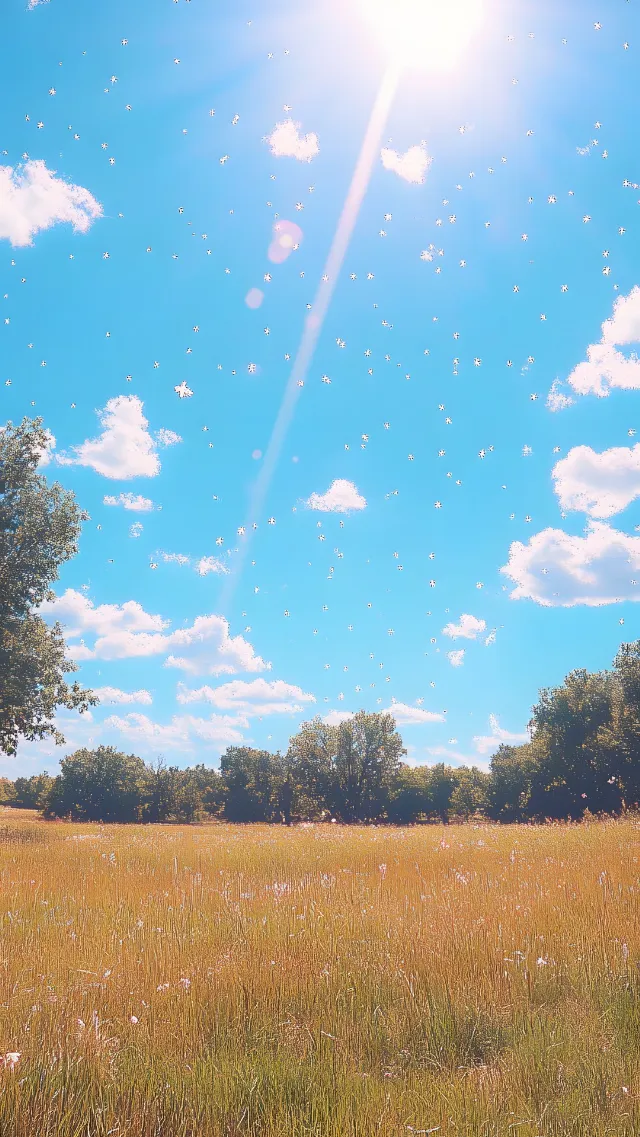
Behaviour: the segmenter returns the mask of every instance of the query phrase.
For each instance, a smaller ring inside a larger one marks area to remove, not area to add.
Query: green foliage
[[[238,822],[268,822],[281,819],[279,797],[281,770],[279,756],[272,755],[268,752],[247,747],[230,747],[222,757],[220,771],[225,790],[224,815],[226,820]]]
[[[13,785],[14,792],[10,803],[14,808],[35,809],[41,809],[45,807],[49,793],[55,780],[45,772],[28,778],[18,778]]]
[[[132,755],[126,755],[109,746],[101,746],[93,751],[81,749],[61,761],[61,773],[55,779],[47,798],[45,817],[68,817],[81,821],[126,822],[140,820],[143,812],[144,792],[148,770],[143,761]]]
[[[52,736],[58,744],[65,740],[53,723],[56,708],[62,706],[82,712],[98,700],[77,683],[67,684],[64,676],[78,668],[65,658],[65,647],[60,625],[47,626],[36,610],[44,600],[53,596],[49,586],[57,579],[60,565],[75,555],[82,521],[88,518],[78,507],[74,495],[56,483],[50,485],[36,469],[50,439],[40,419],[24,419],[18,427],[9,422],[0,433],[0,750],[15,755],[19,736],[32,740]]]

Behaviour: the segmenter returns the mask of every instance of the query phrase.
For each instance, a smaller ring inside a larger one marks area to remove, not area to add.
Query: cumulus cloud
[[[0,239],[8,239],[14,247],[32,245],[35,234],[58,223],[67,222],[72,224],[75,232],[86,232],[94,220],[102,215],[102,207],[87,189],[70,184],[55,176],[56,172],[48,170],[44,161],[32,160],[19,167],[0,166]]]
[[[420,707],[407,705],[393,700],[391,706],[387,707],[383,713],[387,713],[392,715],[398,725],[408,725],[441,722],[447,721],[443,713],[427,711]]]
[[[332,710],[322,717],[322,721],[325,725],[332,726],[337,726],[344,722],[348,721],[354,717],[354,712],[343,710]]]
[[[640,537],[629,536],[601,522],[591,521],[584,537],[572,536],[561,530],[548,528],[534,535],[527,544],[515,542],[511,545],[508,563],[500,570],[516,584],[510,596],[514,599],[530,599],[541,605],[569,607],[578,605],[595,606],[640,599],[640,588],[636,583],[640,576]]]
[[[36,7],[49,2],[49,0],[28,0],[27,6],[28,10],[32,10]]]
[[[465,649],[459,649],[447,653],[447,657],[452,667],[459,667],[463,665],[465,656]]]
[[[490,734],[483,736],[474,736],[473,741],[479,755],[487,756],[494,753],[502,743],[518,745],[529,742],[529,735],[525,733],[512,733],[500,727],[498,718],[493,714],[489,716]]]
[[[94,688],[94,693],[99,697],[101,704],[140,704],[151,705],[153,701],[151,694],[146,689],[142,689],[132,692],[126,692],[118,688],[110,686],[105,686],[100,688]]]
[[[303,704],[316,702],[312,694],[306,693],[299,687],[280,680],[270,682],[260,678],[252,681],[235,680],[215,688],[204,686],[198,689],[188,689],[181,682],[178,686],[177,701],[181,704],[206,701],[221,709],[241,711],[248,716],[259,716],[277,713],[299,713],[305,709]]]
[[[277,124],[267,139],[272,155],[279,157],[293,157],[300,161],[310,162],[319,152],[318,136],[314,133],[302,134],[301,129],[301,124],[289,119]]]
[[[640,342],[640,287],[634,286],[628,296],[620,296],[615,300],[612,316],[601,325],[602,337],[599,343],[590,345],[586,350],[587,359],[579,364],[568,377],[568,382],[578,394],[595,394],[601,397],[607,396],[611,388],[636,389],[640,387],[640,361],[634,352],[628,358],[616,348]]]
[[[144,714],[132,712],[123,717],[116,715],[109,716],[104,722],[104,728],[117,730],[143,750],[177,748],[181,750],[192,750],[196,742],[221,749],[228,745],[241,743],[244,739],[241,728],[248,726],[247,720],[236,717],[213,715],[208,719],[198,718],[191,716],[173,716],[169,724],[156,723]]]
[[[100,659],[111,660],[165,654],[165,666],[180,668],[188,673],[216,675],[267,671],[271,665],[255,654],[253,646],[241,636],[231,637],[227,620],[217,615],[197,616],[191,627],[171,631],[167,630],[169,622],[156,615],[149,614],[136,601],[127,601],[123,605],[107,604],[95,606],[89,598],[72,589],[67,589],[65,593],[53,601],[43,603],[40,612],[52,621],[59,620],[65,627],[65,639],[80,641],[69,645],[69,655],[76,660]],[[93,638],[93,646],[89,647],[84,641],[84,636]]]
[[[586,446],[573,447],[566,457],[559,461],[552,471],[555,487],[562,509],[582,511],[596,518],[608,518],[626,508],[640,493],[640,443],[631,448],[617,447],[599,453]]]
[[[154,504],[152,500],[139,495],[135,495],[131,493],[120,493],[117,497],[112,495],[105,495],[103,498],[103,504],[109,506],[121,506],[127,511],[147,512],[154,509]]]
[[[381,149],[381,158],[384,168],[393,172],[406,181],[416,184],[423,184],[432,161],[423,145],[414,145],[402,154],[392,149],[386,148]]]
[[[57,460],[60,464],[87,466],[106,477],[116,479],[126,479],[140,476],[149,477],[156,476],[161,468],[156,442],[148,432],[148,422],[143,413],[143,402],[136,396],[118,396],[109,400],[102,410],[97,411],[103,430],[101,435],[72,448],[73,456],[59,454]],[[172,432],[164,432],[172,435],[172,442],[180,439]]]
[[[469,614],[462,614],[458,624],[452,623],[447,624],[442,630],[443,634],[453,638],[464,638],[472,640],[478,638],[486,629],[486,622]]]
[[[363,510],[367,504],[366,499],[360,495],[355,485],[346,479],[335,479],[325,494],[312,493],[306,503],[307,507],[317,511],[347,513],[353,510]]]

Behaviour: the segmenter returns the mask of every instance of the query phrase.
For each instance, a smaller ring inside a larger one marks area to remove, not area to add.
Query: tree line
[[[45,774],[3,782],[0,795],[7,805],[41,810],[45,817],[108,822],[190,822],[208,817],[233,822],[294,823],[304,821],[335,820],[344,823],[404,824],[481,817],[501,822],[580,820],[586,813],[616,815],[640,807],[640,641],[622,645],[610,670],[593,673],[580,669],[571,672],[560,686],[541,690],[529,726],[530,740],[521,746],[500,745],[486,772],[474,766],[411,766],[403,761],[406,751],[391,713],[360,713],[336,726],[317,718],[302,725],[283,754],[242,746],[228,747],[217,770],[201,765],[185,769],[165,765],[161,759],[152,764],[108,746],[79,750],[61,761],[61,772],[55,778]]]
[[[0,780],[0,800],[17,807],[41,809],[46,817],[101,821],[189,821],[208,816],[234,821],[292,822],[330,818],[347,823],[372,821],[405,824],[423,820],[484,816],[501,822],[581,818],[585,812],[615,814],[640,806],[640,641],[622,645],[610,671],[573,670],[561,686],[541,691],[529,725],[530,740],[522,746],[500,746],[486,772],[474,766],[410,766],[402,760],[406,752],[391,715],[361,713],[335,727],[317,718],[303,725],[282,755],[248,747],[229,747],[216,771],[200,764],[187,770],[125,754],[109,746],[79,750],[62,760],[60,775]],[[48,626],[38,612],[43,600],[55,598],[50,586],[58,579],[60,566],[76,554],[82,523],[88,519],[71,492],[45,478],[40,469],[51,439],[41,420],[26,418],[17,426],[9,422],[0,429],[0,751],[14,756],[20,739],[65,741],[54,720],[60,706],[83,712],[100,701],[94,693],[65,678],[78,667],[68,659],[61,625]]]

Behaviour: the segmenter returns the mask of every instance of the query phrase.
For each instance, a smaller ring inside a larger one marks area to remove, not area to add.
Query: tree
[[[227,820],[237,822],[269,822],[280,819],[278,793],[281,770],[277,758],[266,751],[242,747],[229,747],[221,759],[221,775],[225,788],[224,816]]]
[[[34,809],[40,809],[45,806],[48,794],[52,788],[54,779],[46,772],[28,778],[22,777],[17,778],[14,783],[14,794],[11,803],[15,808]]]
[[[463,766],[452,769],[452,774],[455,784],[450,801],[450,810],[452,815],[466,819],[476,814],[485,813],[488,806],[488,793],[491,779],[488,773],[477,768]]]
[[[311,773],[311,782],[316,807],[323,798],[327,808],[346,822],[367,821],[384,817],[389,804],[394,780],[400,766],[400,756],[405,753],[401,739],[395,730],[395,722],[390,714],[370,714],[362,711],[337,726],[328,726],[319,717],[303,725],[300,732],[290,741],[289,754],[296,755],[298,776],[301,780],[304,771]]]
[[[487,791],[488,801],[487,812],[493,820],[505,822],[518,822],[524,820],[528,814],[531,787],[536,764],[531,745],[513,746],[501,744],[490,761],[490,780]]]
[[[61,625],[47,626],[37,610],[43,601],[55,598],[49,586],[58,578],[59,566],[75,555],[81,524],[89,516],[80,510],[72,493],[38,473],[38,465],[51,440],[40,419],[24,419],[18,427],[9,422],[0,432],[0,750],[15,755],[19,736],[32,740],[52,736],[58,744],[65,741],[53,721],[57,707],[62,706],[82,712],[99,700],[76,682],[69,686],[63,676],[78,669],[74,663],[66,659]]]
[[[396,824],[411,824],[430,813],[431,799],[429,783],[429,768],[425,766],[411,767],[401,763],[391,791],[387,812],[389,820]]]
[[[143,817],[145,785],[148,771],[141,758],[119,752],[113,746],[100,746],[95,750],[81,749],[62,760],[60,774],[54,780],[45,805],[45,817],[67,817],[81,821],[126,822],[139,820]]]

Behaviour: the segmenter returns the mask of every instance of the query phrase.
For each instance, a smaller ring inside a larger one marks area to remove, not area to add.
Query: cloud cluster
[[[316,702],[312,694],[306,693],[299,687],[280,680],[268,681],[261,678],[249,682],[240,680],[235,680],[215,688],[204,686],[198,689],[189,689],[179,683],[177,698],[178,703],[183,704],[206,701],[220,709],[242,712],[247,716],[261,716],[279,713],[298,713],[304,710],[304,704]]]
[[[579,395],[592,393],[602,397],[607,396],[611,388],[635,389],[640,388],[640,361],[635,353],[628,357],[616,348],[640,342],[640,287],[634,286],[628,295],[618,297],[614,304],[612,316],[601,325],[602,336],[600,342],[589,346],[586,353],[587,359],[576,366],[567,381]]]
[[[216,675],[267,671],[271,666],[255,653],[252,645],[241,636],[231,637],[227,620],[217,615],[198,616],[190,627],[168,632],[168,623],[159,616],[149,614],[136,601],[128,601],[121,605],[113,604],[94,605],[92,601],[72,588],[54,601],[44,603],[40,609],[45,618],[60,621],[65,627],[65,639],[81,641],[69,644],[69,655],[76,660],[102,659],[107,660],[165,655],[165,666],[174,667],[195,675],[200,674]],[[86,646],[84,636],[93,638],[93,647]]]
[[[316,511],[346,513],[355,510],[363,510],[367,504],[366,500],[358,491],[355,484],[345,479],[335,479],[325,494],[312,493],[306,503],[307,507]]]
[[[102,207],[87,189],[66,182],[56,176],[56,172],[48,170],[44,161],[30,160],[20,167],[0,166],[0,239],[8,239],[15,248],[32,245],[35,234],[58,223],[70,222],[75,232],[86,232],[94,220],[102,215]]]
[[[136,396],[123,396],[110,399],[102,410],[97,412],[103,429],[102,434],[72,448],[72,455],[58,454],[58,464],[87,466],[106,477],[114,479],[127,479],[137,477],[154,477],[160,472],[161,465],[157,450],[158,445],[171,445],[182,440],[174,432],[163,430],[154,439],[148,431],[148,421],[143,413],[143,402]]]
[[[632,537],[601,522],[591,521],[584,537],[572,536],[561,530],[548,528],[534,535],[527,544],[515,542],[511,545],[508,562],[501,570],[516,585],[510,594],[513,599],[530,599],[546,607],[597,606],[640,599],[640,537]]]
[[[433,160],[428,154],[423,145],[414,145],[402,154],[392,149],[386,148],[381,149],[381,158],[384,168],[395,173],[405,181],[415,184],[423,184],[428,170]]]
[[[502,743],[517,745],[529,742],[529,735],[525,733],[512,733],[501,728],[497,717],[492,714],[489,718],[491,734],[482,736],[475,736],[473,740],[477,753],[483,756],[488,756],[494,753]]]
[[[279,157],[293,157],[300,161],[310,162],[319,152],[318,136],[314,133],[302,134],[301,129],[301,124],[289,119],[277,124],[267,139],[272,155]]]
[[[176,749],[185,750],[192,750],[197,743],[208,745],[220,749],[228,745],[238,744],[245,740],[241,730],[248,725],[245,719],[235,717],[214,715],[207,719],[190,716],[173,716],[169,724],[156,723],[144,714],[132,712],[124,716],[112,715],[105,719],[103,725],[104,729],[115,729],[142,750]]]
[[[556,492],[562,509],[582,511],[596,518],[608,518],[623,510],[640,495],[640,443],[632,447],[616,447],[599,453],[585,445],[572,448],[566,457],[558,462],[552,472]]]

